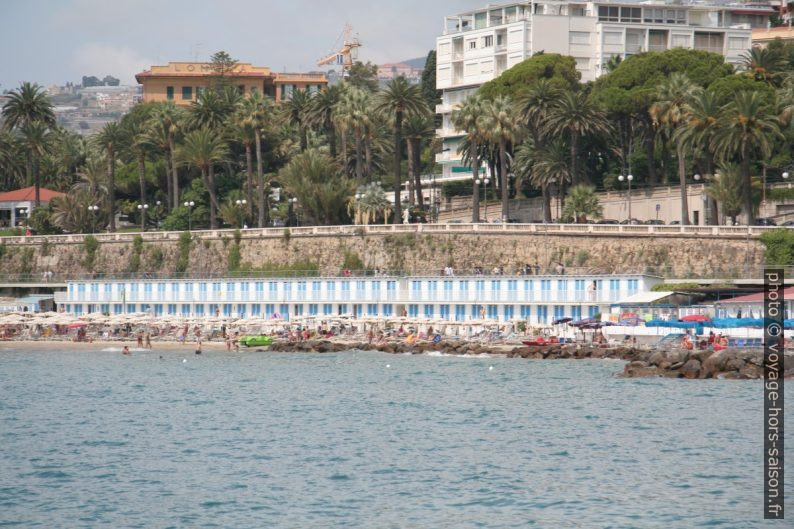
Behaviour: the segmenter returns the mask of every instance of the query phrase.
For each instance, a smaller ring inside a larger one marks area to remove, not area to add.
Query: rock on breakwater
[[[627,362],[623,371],[617,375],[624,378],[657,377],[699,379],[715,378],[722,379],[763,379],[763,354],[762,350],[728,349],[717,352],[708,350],[702,351],[690,351],[682,349],[660,350],[650,350],[627,347],[605,348],[582,344],[559,344],[544,346],[518,346],[503,344],[482,344],[470,342],[458,342],[442,341],[438,343],[420,342],[411,344],[403,342],[384,342],[376,343],[329,340],[308,340],[295,342],[277,341],[267,350],[274,352],[329,353],[349,350],[363,350],[378,351],[390,354],[421,354],[432,352],[449,355],[472,356],[485,354],[528,359],[615,359]],[[794,378],[794,355],[785,355],[785,378]]]

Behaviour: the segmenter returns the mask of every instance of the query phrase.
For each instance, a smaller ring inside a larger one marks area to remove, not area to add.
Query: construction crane
[[[356,58],[357,60],[358,50],[362,45],[358,37],[353,36],[353,30],[351,24],[346,24],[340,38],[343,37],[343,44],[341,48],[325,57],[317,61],[317,66],[323,66],[332,64],[337,65],[342,67],[343,74],[351,69]],[[336,39],[338,44],[340,39]]]

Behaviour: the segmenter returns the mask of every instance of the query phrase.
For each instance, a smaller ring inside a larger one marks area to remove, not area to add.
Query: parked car
[[[781,226],[790,227],[794,227],[794,220],[790,220],[782,223]]]
[[[773,219],[769,218],[757,218],[755,222],[756,227],[757,226],[777,226],[777,224]]]
[[[654,219],[650,219],[645,222],[646,225],[665,225],[665,222],[662,220]]]
[[[631,218],[633,219],[626,219],[620,222],[621,225],[639,225],[643,223],[637,219]]]
[[[454,219],[450,220],[448,220],[447,219],[446,224],[462,224],[463,222],[462,220],[458,219]]]
[[[597,222],[597,224],[603,224],[616,225],[620,223],[616,220],[610,219],[602,219]]]
[[[679,220],[675,220],[670,222],[670,225],[681,225],[681,221]]]

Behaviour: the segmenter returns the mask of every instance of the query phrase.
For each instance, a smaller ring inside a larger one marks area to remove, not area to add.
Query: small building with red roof
[[[746,317],[759,318],[763,317],[764,295],[764,291],[756,293],[722,300],[715,303],[715,307],[717,311],[718,317]],[[794,313],[794,286],[783,289],[784,309],[785,317],[788,318]]]
[[[0,193],[0,227],[6,228],[15,227],[24,224],[30,213],[35,207],[35,185],[21,189]],[[62,193],[44,188],[39,188],[40,204],[48,204],[52,199],[65,195]]]

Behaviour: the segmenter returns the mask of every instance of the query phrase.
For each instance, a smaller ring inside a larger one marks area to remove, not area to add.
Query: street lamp
[[[26,226],[29,226],[28,215],[29,217],[29,208],[24,208],[20,210],[20,214],[24,217],[24,221]]]
[[[194,201],[187,201],[183,204],[188,210],[188,221],[189,227],[188,231],[191,231],[192,226],[191,225],[191,217],[192,209],[195,205]]]
[[[630,174],[626,176],[621,175],[617,178],[621,182],[628,181],[628,223],[631,223],[632,216],[631,203],[632,197],[631,190],[632,182],[634,178],[633,175]]]
[[[96,219],[97,213],[100,209],[99,206],[95,205],[90,205],[87,207],[88,211],[92,214],[92,233],[96,233]]]
[[[484,217],[486,224],[488,220],[487,213],[487,187],[490,182],[490,178],[481,179],[477,178],[474,182],[479,186],[482,182],[483,186],[483,190],[484,212]]]
[[[243,210],[244,208],[247,204],[247,200],[243,199],[241,200],[239,199],[235,201],[236,206],[239,208],[239,214],[240,220],[239,224],[241,228],[243,225]]]
[[[298,198],[287,198],[288,208],[288,223],[291,223],[294,218],[295,226],[298,226],[297,215],[295,212],[295,206],[298,202]]]
[[[781,175],[785,182],[786,179],[787,181],[790,176],[789,172],[785,171],[787,172],[783,172],[782,175]],[[790,182],[788,185],[789,189],[791,186]]]
[[[146,231],[146,213],[149,208],[149,204],[139,204],[138,203],[137,208],[141,214],[141,227],[142,231]]]

